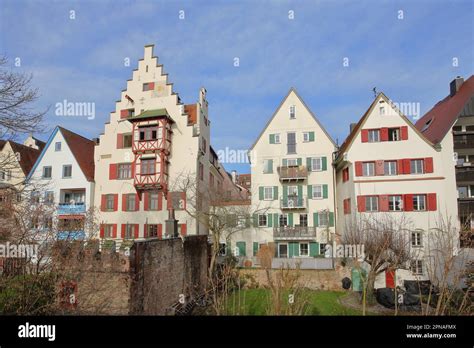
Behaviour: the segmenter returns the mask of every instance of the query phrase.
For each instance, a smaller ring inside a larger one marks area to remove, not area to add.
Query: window
[[[152,82],[150,83],[143,83],[143,91],[147,91],[155,89],[154,88],[154,83]]]
[[[132,165],[131,163],[127,163],[125,164],[119,164],[118,167],[118,178],[121,179],[128,179],[132,178]]]
[[[108,210],[114,210],[114,195],[112,194],[108,194],[107,196],[106,194],[105,201],[106,204],[105,209]]]
[[[324,243],[320,243],[319,246],[319,255],[325,255],[326,251],[326,245],[328,244]]]
[[[141,166],[140,171],[141,169],[141,175],[153,175],[155,172],[155,159],[142,159],[140,164]]]
[[[288,226],[288,215],[286,214],[281,214],[279,217],[279,226]]]
[[[470,185],[470,197],[474,197],[474,185]]]
[[[44,166],[43,168],[43,172],[42,177],[46,179],[50,179],[52,176],[52,167],[50,166]]]
[[[303,132],[303,142],[309,142],[310,140],[310,133],[308,132]]]
[[[219,243],[219,250],[218,255],[221,256],[225,256],[226,254],[226,244],[224,243]]]
[[[126,211],[135,211],[136,203],[136,195],[134,194],[127,194],[126,197],[126,202],[125,200],[126,206]]]
[[[321,171],[322,169],[322,158],[318,157],[311,159],[311,171]]]
[[[291,133],[287,133],[287,153],[290,154],[296,154],[296,133],[292,132]]]
[[[329,215],[328,217],[329,213],[327,212],[319,212],[318,215],[318,219],[319,225],[320,227],[324,227],[328,226],[329,220],[328,222]]]
[[[398,128],[390,128],[388,131],[388,140],[391,141],[399,141],[400,139],[400,129]]]
[[[132,134],[124,134],[123,137],[123,148],[131,148],[132,146]]]
[[[55,151],[57,152],[61,151],[61,142],[56,142],[55,145]]]
[[[375,163],[373,162],[363,162],[363,176],[374,176],[375,174]]]
[[[349,179],[349,168],[344,168],[342,174],[342,178],[343,182],[347,182]]]
[[[274,138],[275,144],[280,144],[280,134],[274,134]]]
[[[423,264],[422,260],[412,260],[411,263],[411,267],[410,267],[413,274],[423,275]]]
[[[263,162],[263,172],[264,174],[273,173],[273,160],[269,159],[265,159]]]
[[[453,126],[452,130],[455,132],[461,132],[462,130],[462,126]]]
[[[44,201],[46,204],[50,204],[54,203],[54,192],[52,191],[47,191],[46,193],[45,191],[45,196]]]
[[[299,246],[299,255],[302,256],[309,256],[309,244],[307,243],[300,243]]]
[[[413,231],[411,235],[411,245],[414,247],[418,247],[422,246],[422,233],[419,231]]]
[[[47,216],[43,218],[43,228],[48,229],[52,229],[53,225],[53,218],[51,216]]]
[[[289,113],[290,119],[295,119],[296,115],[295,117],[295,107],[296,109],[295,105],[293,105],[289,107]]]
[[[461,198],[467,198],[468,196],[468,187],[466,186],[460,186],[456,189],[458,189],[458,197]]]
[[[149,195],[149,203],[148,201],[149,206],[148,209],[151,210],[158,210],[159,204],[159,194],[156,192],[150,192]]]
[[[401,211],[402,209],[403,204],[402,197],[399,195],[395,195],[393,196],[389,196],[388,199],[389,207],[389,211]]]
[[[272,200],[274,199],[273,194],[273,187],[264,187],[264,200]]]
[[[379,109],[379,114],[381,115],[385,115],[385,107],[384,106],[380,106]]]
[[[300,220],[299,225],[303,227],[307,227],[308,225],[308,215],[306,214],[300,214],[299,218]]]
[[[202,163],[199,163],[199,177],[202,182],[204,179],[204,168]]]
[[[40,202],[40,192],[36,191],[33,191],[31,194],[31,203],[33,204],[37,203],[36,204]]]
[[[134,225],[130,224],[126,224],[125,230],[125,234],[124,238],[127,239],[132,239],[134,235]]]
[[[279,245],[278,243],[278,254],[279,258],[287,258],[288,256],[288,244],[284,244],[280,243]]]
[[[288,197],[297,197],[298,195],[298,187],[294,185],[287,187]]]
[[[413,210],[418,211],[422,211],[426,210],[426,195],[414,195],[413,198]]]
[[[313,185],[312,188],[312,199],[319,199],[323,198],[323,190],[322,185]]]
[[[155,126],[151,126],[153,127],[140,127],[139,130],[139,140],[142,141],[149,141],[158,139],[158,128]]]
[[[261,227],[266,227],[267,225],[267,216],[264,214],[259,214],[258,217],[258,226]]]
[[[158,237],[158,225],[156,224],[151,224],[147,225],[147,236],[151,238],[156,237]]]
[[[365,197],[365,211],[370,212],[374,212],[378,211],[378,197],[376,196],[369,196]]]
[[[285,165],[290,166],[296,166],[298,165],[297,160],[296,158],[291,158],[293,159],[288,159],[286,160],[287,164]]]
[[[423,162],[425,162],[421,159],[410,160],[410,170],[411,174],[423,174]]]
[[[374,130],[369,130],[368,133],[368,142],[379,142],[380,140],[380,130],[376,129]]]
[[[113,238],[113,225],[109,224],[106,224],[104,227],[104,238]]]
[[[72,165],[64,165],[63,168],[63,178],[68,178],[72,177]]]
[[[384,164],[384,175],[397,175],[397,162],[395,161],[385,161]]]

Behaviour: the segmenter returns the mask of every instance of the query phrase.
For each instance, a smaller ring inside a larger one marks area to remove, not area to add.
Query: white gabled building
[[[350,133],[340,148],[335,162],[337,174],[337,224],[339,233],[344,234],[348,228],[354,228],[353,221],[359,221],[358,217],[386,217],[398,221],[404,220],[404,229],[412,232],[407,236],[412,256],[411,271],[401,271],[397,279],[424,279],[428,276],[427,268],[432,262],[433,234],[435,229],[440,226],[440,222],[449,220],[457,227],[457,200],[452,135],[448,135],[441,143],[435,145],[420,132],[396,107],[384,94],[380,92],[357,124],[352,126]],[[393,274],[388,272],[385,279],[378,279],[378,287],[393,287]]]
[[[247,234],[247,239],[239,242],[246,242],[247,256],[253,250],[254,256],[260,245],[274,241],[276,248],[276,260],[294,258],[310,263],[311,259],[323,253],[325,244],[334,241],[335,223],[335,205],[334,174],[332,160],[336,145],[329,135],[295,90],[291,88],[250,149],[252,189],[251,201],[255,228]]]
[[[64,128],[57,126],[52,133],[27,178],[31,189],[31,204],[40,204],[44,206],[52,206],[55,213],[46,221],[36,221],[34,228],[44,228],[52,225],[53,219],[57,219],[57,239],[83,239],[88,231],[84,231],[84,221],[87,210],[94,206],[94,142]]]

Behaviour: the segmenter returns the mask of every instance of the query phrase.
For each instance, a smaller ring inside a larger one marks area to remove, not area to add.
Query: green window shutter
[[[239,256],[246,256],[246,242],[242,241],[241,242],[237,242],[236,245],[239,251]]]
[[[289,243],[293,245],[293,255],[295,256],[299,256],[299,243]]]
[[[329,225],[330,227],[334,227],[334,214],[335,213],[331,212],[329,214]]]
[[[328,186],[327,184],[323,184],[323,198],[328,198]]]
[[[309,254],[311,257],[318,256],[319,254],[319,243],[315,242],[310,242],[309,245]]]
[[[295,243],[289,243],[288,246],[288,257],[291,258],[294,256],[293,244]]]
[[[322,170],[325,171],[327,170],[327,157],[322,157]]]
[[[302,165],[302,158],[297,158],[297,163],[298,165]]]
[[[298,185],[297,187],[298,193],[298,197],[302,198],[300,197],[302,197],[302,193],[303,189],[302,185]]]
[[[282,161],[282,165],[285,166],[287,166],[287,159],[283,159]]]
[[[307,188],[307,197],[308,199],[312,199],[312,185],[308,185]]]
[[[256,256],[258,252],[259,248],[259,246],[258,242],[253,242],[253,256]]]
[[[315,140],[315,133],[313,132],[309,132],[309,141],[311,141],[311,142]]]
[[[307,170],[310,171],[311,171],[311,165],[312,159],[313,158],[309,157],[307,159],[306,157],[306,162]]]
[[[314,227],[318,227],[319,226],[319,222],[318,213],[316,212],[314,213],[313,214],[313,225]]]
[[[287,206],[287,204],[288,198],[287,200],[288,192],[288,188],[287,186],[283,186],[283,206]]]
[[[269,140],[270,144],[275,144],[275,134],[270,134],[269,136]]]
[[[254,213],[253,216],[253,225],[254,227],[258,227],[258,214]]]
[[[293,225],[293,213],[288,213],[288,224],[291,228]]]
[[[278,200],[279,196],[278,198],[278,186],[274,186],[273,191],[273,200]]]
[[[272,215],[273,214],[267,214],[267,226],[269,227],[273,227],[272,220],[273,222]]]
[[[273,173],[273,159],[269,159],[268,162],[267,174],[268,173]]]
[[[278,227],[279,225],[279,220],[278,213],[274,213],[273,216],[274,223],[274,227]]]
[[[259,200],[263,200],[264,198],[264,187],[259,187]]]

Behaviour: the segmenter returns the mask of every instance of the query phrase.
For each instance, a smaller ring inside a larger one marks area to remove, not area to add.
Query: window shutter
[[[126,118],[129,116],[129,111],[128,109],[124,109],[120,111],[120,117],[121,119]]]
[[[413,194],[405,194],[403,198],[403,210],[406,211],[413,211]]]
[[[291,258],[294,256],[294,250],[293,245],[296,243],[289,243],[288,246],[288,257]]]
[[[312,191],[312,185],[308,185],[307,188],[307,195],[308,199],[312,199],[313,196]]]
[[[402,159],[398,159],[400,160],[397,160],[397,174],[404,174],[403,160]]]
[[[379,211],[384,212],[388,212],[389,210],[389,205],[388,196],[386,195],[381,195],[378,197],[379,203]]]
[[[137,194],[135,194],[135,211],[139,211],[140,201],[140,196]]]
[[[427,157],[429,158],[424,158],[424,173],[433,173],[433,158],[431,157]]]
[[[269,143],[271,144],[275,144],[275,136],[274,134],[270,134],[269,137]]]
[[[144,192],[144,211],[148,211],[149,209],[149,192]]]
[[[180,224],[181,236],[186,236],[187,234],[187,224]]]
[[[122,224],[121,227],[121,238],[123,239],[125,238],[126,224]]]
[[[375,174],[378,175],[384,175],[384,161],[382,160],[377,160],[375,164]]]
[[[269,159],[268,162],[268,167],[269,165],[268,172],[269,173],[273,173],[273,159]]]
[[[362,176],[363,174],[362,166],[362,162],[360,161],[356,161],[355,164],[355,172],[356,176]]]
[[[302,158],[297,158],[297,164],[298,166],[302,165]]]
[[[133,162],[131,164],[131,175],[132,177],[130,178],[134,179],[135,178],[136,164],[137,163]]]
[[[282,162],[282,164],[285,168],[287,165],[287,159],[283,159]]]
[[[106,195],[102,194],[101,197],[101,211],[105,211],[106,209]]]
[[[263,200],[264,198],[264,187],[259,187],[259,200]]]
[[[148,90],[152,90],[154,89],[154,82],[150,82],[148,85],[148,89],[149,88]]]
[[[109,165],[109,180],[115,180],[117,177],[117,164],[114,163]]]
[[[117,134],[117,149],[122,149],[123,147],[123,134]]]
[[[272,214],[267,214],[267,226],[269,227],[273,227],[273,221]]]
[[[401,140],[408,140],[408,126],[402,126],[400,129],[401,136]]]
[[[364,212],[366,211],[365,202],[365,196],[357,196],[357,200],[358,212]]]
[[[303,189],[302,185],[298,185],[297,188],[298,199],[302,199],[303,195]]]
[[[437,210],[437,206],[436,193],[429,193],[428,195],[427,193],[427,198],[428,210],[431,211],[435,211]]]
[[[274,186],[273,189],[273,200],[278,200],[278,186]]]
[[[311,171],[312,167],[312,159],[313,158],[309,157],[307,159],[306,157],[306,162],[307,170],[310,171]]]
[[[134,235],[135,239],[139,238],[139,224],[134,224]]]
[[[118,209],[118,194],[114,194],[114,211],[117,211]]]
[[[329,212],[329,227],[334,227],[334,212]]]
[[[294,242],[289,244],[291,245],[289,246],[292,246],[293,250],[293,256],[299,256],[299,243]]]
[[[158,194],[158,210],[161,211],[162,209],[163,198],[163,194],[164,193],[160,192]]]
[[[162,239],[162,232],[163,228],[162,224],[158,224],[158,238],[161,239]]]
[[[283,205],[286,206],[287,206],[288,187],[286,186],[284,186],[282,187],[283,191]]]
[[[403,164],[404,174],[411,174],[411,170],[410,159],[403,159]]]
[[[309,245],[309,256],[314,257],[319,255],[319,243],[315,242],[310,242]]]
[[[293,213],[288,213],[288,225],[291,227],[293,227]]]
[[[323,184],[322,186],[323,192],[323,198],[328,198],[328,186],[327,184]]]
[[[127,203],[126,205],[127,199],[127,194],[122,194],[122,211],[127,211]]]
[[[253,256],[257,256],[258,250],[259,250],[259,246],[258,242],[253,242]]]
[[[368,130],[366,129],[362,129],[361,134],[361,140],[363,143],[368,142]]]
[[[114,239],[117,238],[117,224],[113,224],[112,226],[113,232],[112,230],[112,235]]]
[[[105,234],[105,228],[104,224],[101,224],[100,227],[100,238],[104,238]]]
[[[383,141],[388,141],[388,128],[385,127],[380,129],[380,140]]]
[[[314,227],[318,227],[319,225],[319,217],[317,212],[313,213],[313,225]]]
[[[254,213],[253,216],[253,223],[254,227],[258,227],[258,214]]]
[[[273,216],[274,223],[274,227],[278,227],[279,225],[279,220],[278,213],[274,213]]]
[[[327,157],[322,157],[322,171],[326,171],[327,169]]]
[[[309,141],[311,141],[311,142],[315,140],[315,132],[309,132]]]

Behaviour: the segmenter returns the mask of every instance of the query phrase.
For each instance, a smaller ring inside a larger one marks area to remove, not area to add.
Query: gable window
[[[411,245],[414,247],[418,247],[422,246],[422,235],[421,231],[413,231],[411,235]]]
[[[426,210],[426,195],[414,195],[413,198],[413,210],[418,211],[422,211]]]
[[[309,256],[309,244],[307,243],[300,243],[299,246],[299,255],[302,256]]]
[[[309,142],[310,140],[310,133],[308,132],[303,132],[303,142]]]
[[[57,152],[61,151],[61,142],[56,142],[55,145],[55,151]]]
[[[321,171],[322,169],[322,158],[318,157],[314,157],[316,158],[311,158],[311,171]]]
[[[410,267],[413,274],[422,275],[423,273],[423,264],[422,260],[412,260],[411,263],[411,267]]]
[[[154,88],[154,83],[152,82],[150,83],[143,83],[143,91],[147,91],[155,89]]]
[[[274,138],[275,144],[280,144],[280,134],[278,133],[276,134],[274,134]]]
[[[132,134],[124,134],[123,137],[123,148],[131,148],[132,146]]]
[[[379,109],[379,114],[381,115],[385,115],[385,107],[384,106],[380,106]]]
[[[42,177],[45,179],[50,179],[52,176],[52,167],[50,166],[44,166],[43,168],[43,172]]]
[[[319,199],[323,198],[323,190],[322,185],[312,185],[312,199]]]
[[[142,175],[153,175],[155,172],[155,159],[142,159],[140,165],[141,176]]]
[[[403,206],[402,197],[399,195],[388,196],[389,210],[390,211],[401,211]]]
[[[370,212],[377,212],[378,210],[378,197],[376,196],[369,196],[365,197],[365,211]]]
[[[299,219],[299,226],[306,227],[308,226],[308,215],[306,214],[300,214]]]
[[[423,159],[416,159],[410,161],[410,173],[413,174],[423,174]]]
[[[264,200],[272,200],[274,199],[273,195],[274,189],[273,191],[273,187],[264,187]]]
[[[400,129],[398,128],[390,128],[388,131],[388,141],[399,141],[400,139]]]
[[[362,164],[363,170],[363,176],[374,176],[375,174],[375,163],[373,162],[363,162],[363,166]]]
[[[258,226],[261,227],[266,227],[267,225],[267,215],[265,214],[259,214],[258,217]]]
[[[385,161],[384,164],[384,175],[397,175],[397,162],[395,161]]]
[[[72,176],[72,165],[64,165],[63,168],[63,178],[71,178]]]
[[[373,130],[369,130],[368,133],[368,142],[379,142],[380,140],[380,131],[379,129],[375,129]]]
[[[293,105],[289,107],[289,115],[290,119],[294,119],[296,118],[295,111],[295,107],[296,109],[295,105]]]
[[[132,165],[131,163],[127,163],[125,164],[119,164],[118,167],[118,178],[121,179],[128,179],[132,178]]]
[[[111,211],[115,210],[114,209],[114,196],[113,194],[109,194],[105,196],[105,209]]]
[[[288,133],[287,134],[287,153],[290,154],[296,154],[296,133],[292,132]]]

